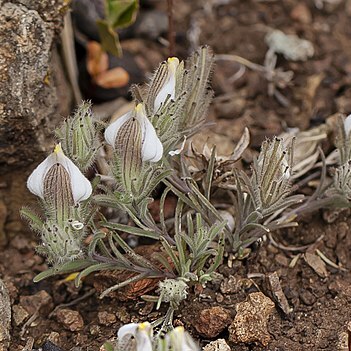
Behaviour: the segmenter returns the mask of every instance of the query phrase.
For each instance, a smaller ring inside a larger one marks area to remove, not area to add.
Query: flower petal
[[[56,162],[56,157],[54,153],[51,153],[45,160],[39,164],[31,174],[28,179],[27,182],[27,187],[29,191],[43,199],[44,199],[44,180],[45,176],[48,171],[57,161]]]
[[[351,130],[351,113],[344,121],[344,128],[346,136],[348,136]]]
[[[115,121],[108,126],[105,131],[104,136],[107,143],[112,146],[115,147],[115,142],[117,134],[120,128],[128,119],[132,117],[133,111],[130,111],[120,117]]]
[[[137,350],[135,351],[151,351],[153,350],[152,345],[152,328],[151,324],[147,322],[144,322],[139,324],[136,332],[136,336]]]
[[[177,351],[198,351],[199,349],[198,345],[195,342],[190,335],[186,332],[185,331],[183,327],[177,327],[171,331],[166,337],[171,346],[172,350]]]
[[[176,75],[176,71],[179,64],[179,62],[178,58],[173,57],[168,59],[167,64],[168,71],[168,75],[163,86],[160,90],[155,99],[154,104],[154,110],[155,112],[159,109],[166,99],[168,95],[170,95],[170,99],[174,99],[175,95]]]
[[[138,326],[138,324],[136,323],[128,323],[130,324],[123,325],[118,331],[118,332],[117,336],[119,340],[121,340],[127,335],[131,335],[135,337]]]
[[[68,157],[63,154],[63,152],[59,152],[57,155],[57,161],[62,164],[70,175],[72,192],[73,198],[75,204],[79,202],[83,201],[87,199],[91,196],[92,191],[92,187],[90,181],[83,175],[79,169]]]
[[[153,162],[158,162],[162,158],[163,152],[163,146],[157,135],[155,130],[152,124],[147,117],[143,107],[140,103],[136,108],[136,117],[140,123],[142,129],[142,133],[143,137],[142,144],[141,157],[144,162],[148,161]]]

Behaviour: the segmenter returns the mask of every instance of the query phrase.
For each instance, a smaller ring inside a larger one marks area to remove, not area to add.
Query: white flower
[[[63,167],[65,179],[67,182],[68,189],[58,189],[63,191],[67,191],[69,197],[73,199],[74,205],[89,198],[92,192],[92,188],[89,181],[81,172],[78,168],[69,158],[64,155],[60,144],[57,144],[53,152],[41,163],[37,167],[28,178],[27,183],[28,189],[34,194],[45,200],[45,196],[49,190],[54,191],[54,189],[46,189],[49,185],[47,174],[51,174],[53,167],[61,165]],[[60,184],[58,179],[50,179],[54,185]]]
[[[132,323],[122,326],[118,331],[118,343],[119,349],[124,350],[130,349],[131,343],[135,342],[135,351],[152,351],[152,344],[153,332],[151,324],[147,322],[136,324],[138,323]]]
[[[175,57],[171,57],[173,58],[168,58],[167,63],[167,67],[168,73],[164,83],[162,87],[156,97],[154,103],[154,110],[155,112],[159,109],[161,105],[166,99],[168,95],[170,95],[170,99],[174,99],[175,94],[176,76],[176,72],[179,65],[179,59]]]
[[[346,136],[348,136],[351,130],[351,113],[344,121],[344,128]]]
[[[134,110],[130,111],[119,118],[114,122],[108,126],[108,127],[105,131],[105,139],[111,146],[115,147],[117,138],[120,130],[123,125],[132,118],[139,122],[141,129],[142,136],[141,149],[141,157],[142,161],[158,162],[162,158],[163,152],[163,146],[157,135],[155,130],[153,126],[146,116],[144,107],[142,104],[138,104]]]
[[[171,346],[171,350],[176,351],[198,351],[200,350],[198,346],[189,334],[185,331],[183,327],[179,326],[166,335],[166,339],[168,346]]]

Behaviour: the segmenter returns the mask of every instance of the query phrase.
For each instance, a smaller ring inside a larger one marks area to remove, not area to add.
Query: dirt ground
[[[262,66],[267,49],[264,38],[269,28],[279,29],[289,34],[295,34],[312,42],[314,47],[314,56],[305,62],[291,62],[279,56],[277,66],[294,72],[292,84],[280,91],[288,101],[284,105],[268,93],[267,81],[257,72],[248,69],[236,80],[230,79],[240,68],[239,64],[227,61],[218,62],[213,75],[215,98],[208,117],[217,123],[206,133],[217,143],[221,154],[229,154],[239,138],[245,126],[249,127],[252,136],[251,149],[257,150],[264,137],[279,134],[291,126],[305,130],[325,122],[328,117],[338,112],[351,113],[351,0],[304,1],[290,0],[279,1],[271,0],[221,0],[175,0],[175,25],[177,32],[176,54],[185,59],[193,45],[207,44],[218,54],[236,54]],[[343,211],[331,224],[325,219],[329,213],[320,211],[304,218],[299,227],[272,234],[273,241],[267,238],[245,260],[233,262],[231,268],[227,257],[219,270],[218,280],[211,283],[204,289],[194,289],[175,315],[175,324],[184,325],[203,346],[212,340],[224,338],[234,351],[254,351],[351,350],[351,335],[347,345],[347,326],[351,321],[351,219],[349,211]],[[153,305],[138,298],[123,302],[119,297],[99,299],[91,277],[85,280],[82,287],[76,289],[73,282],[60,276],[34,284],[32,278],[46,268],[43,259],[35,254],[36,239],[32,233],[18,233],[0,253],[0,274],[9,290],[13,311],[11,351],[24,350],[24,346],[38,348],[47,343],[43,350],[98,350],[105,341],[114,337],[119,327],[124,323],[157,319],[164,311],[156,311]],[[261,292],[272,299],[276,307],[268,319],[267,330],[268,343],[257,341],[236,344],[229,336],[228,326],[236,315],[235,306],[254,292]],[[167,50],[159,42],[141,38],[132,38],[122,42],[124,48],[130,50],[143,67],[150,70],[167,55]],[[282,295],[286,296],[288,307],[281,302],[268,280],[276,272],[279,277]],[[341,269],[328,264],[321,266],[310,261],[309,254],[318,250]],[[219,312],[218,307],[224,316],[222,327],[218,327],[219,333],[212,337],[199,323],[210,329],[213,322],[221,319]],[[150,1],[161,10],[166,9],[164,1]],[[202,312],[207,309],[212,311],[207,318]],[[327,152],[330,146],[327,141],[324,146]]]

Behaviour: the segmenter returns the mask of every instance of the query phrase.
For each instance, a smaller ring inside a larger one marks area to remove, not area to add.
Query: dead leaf
[[[290,314],[292,312],[292,308],[290,307],[286,297],[281,287],[281,286],[277,272],[272,272],[274,273],[271,273],[266,276],[274,299],[278,304],[279,306],[286,315]]]
[[[235,160],[233,161],[239,160],[239,159],[243,153],[247,148],[250,142],[250,135],[249,130],[246,126],[244,130],[244,131],[237,145],[236,146],[232,156],[231,155],[231,160]]]
[[[304,257],[305,262],[321,277],[324,278],[328,276],[328,272],[327,272],[325,263],[324,263],[320,257],[313,253],[306,252],[303,257]]]

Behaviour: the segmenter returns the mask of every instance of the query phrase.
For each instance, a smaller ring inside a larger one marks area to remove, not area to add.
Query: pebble
[[[224,339],[220,339],[213,341],[207,345],[203,348],[203,351],[231,351],[231,349]]]
[[[306,4],[305,4],[302,2],[300,2],[294,7],[290,14],[290,15],[292,19],[304,24],[310,24],[312,21],[312,16],[310,11]]]
[[[309,291],[307,290],[305,290],[300,293],[300,297],[301,301],[306,305],[309,306],[313,305],[316,301],[316,297]]]
[[[24,322],[29,316],[29,312],[28,314],[27,310],[20,305],[13,305],[12,307],[13,317],[13,321],[15,326],[18,326],[24,323]]]
[[[99,324],[107,326],[112,324],[116,322],[116,318],[115,314],[107,312],[108,311],[100,311],[102,312],[98,312],[98,318]]]
[[[47,341],[43,344],[42,351],[63,351],[62,349],[50,341]]]
[[[224,296],[220,293],[216,293],[216,300],[218,303],[222,303],[224,300]]]
[[[61,341],[60,338],[60,334],[58,332],[54,332],[54,331],[50,333],[46,341],[49,342],[50,342],[56,345],[59,345]]]
[[[94,335],[99,335],[101,331],[101,330],[100,326],[96,325],[91,325],[89,329],[91,334]]]
[[[53,307],[52,298],[45,290],[41,290],[34,295],[28,296],[21,296],[20,299],[20,305],[31,315],[35,314],[37,311],[41,311],[45,313],[47,313],[52,310]]]
[[[258,342],[267,347],[271,337],[267,329],[268,320],[273,311],[275,306],[273,302],[261,292],[258,292],[249,294],[246,300],[236,305],[236,309],[237,313],[234,320],[229,328],[229,341],[236,343],[253,343]]]
[[[231,322],[231,316],[229,312],[225,309],[221,307],[218,306],[206,309],[201,311],[199,318],[196,319],[194,325],[197,331],[202,335],[208,338],[213,338],[220,334]]]
[[[235,277],[231,275],[230,274],[229,278],[224,279],[224,280],[221,284],[220,289],[223,295],[224,294],[232,294],[238,292],[238,279]]]
[[[84,326],[84,322],[82,316],[78,313],[80,312],[69,309],[59,309],[56,313],[56,317],[58,321],[59,322],[67,329],[71,331],[77,331],[82,330]]]
[[[130,322],[130,315],[125,307],[121,307],[116,313],[117,318],[123,323],[126,324]]]

